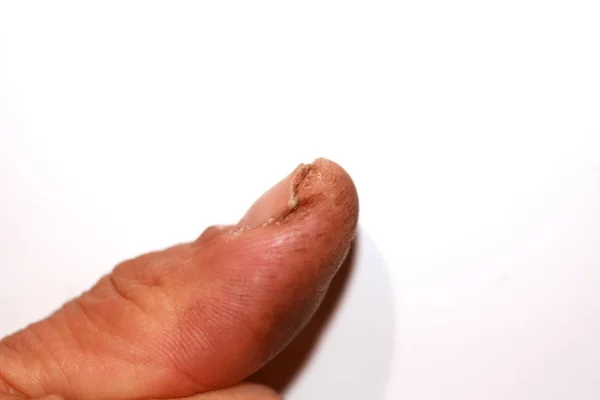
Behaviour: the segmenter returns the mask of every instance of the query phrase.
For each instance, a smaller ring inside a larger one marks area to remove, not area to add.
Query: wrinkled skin
[[[265,387],[241,383],[281,351],[307,323],[319,305],[333,277],[347,253],[355,234],[358,215],[358,198],[353,182],[343,169],[331,161],[320,159],[311,164],[302,165],[262,196],[236,225],[210,227],[196,240],[123,262],[80,297],[72,300],[51,316],[0,341],[0,399],[44,398],[53,399],[127,399],[184,398],[191,395],[196,400],[277,399],[278,395]]]

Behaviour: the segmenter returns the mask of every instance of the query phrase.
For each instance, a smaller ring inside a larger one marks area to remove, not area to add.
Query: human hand
[[[305,325],[319,305],[331,280],[347,254],[357,226],[358,200],[353,181],[342,168],[330,161],[320,159],[311,164],[299,166],[294,172],[263,195],[249,210],[237,225],[209,227],[197,240],[123,262],[87,292],[66,304],[54,314],[0,341],[0,400],[29,398],[68,399],[171,399],[192,396],[196,400],[272,400],[280,397],[263,386],[241,383],[281,351]]]

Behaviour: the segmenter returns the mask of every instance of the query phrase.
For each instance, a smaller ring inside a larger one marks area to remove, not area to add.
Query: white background
[[[600,5],[595,1],[430,1],[319,1],[296,2],[226,1],[190,2],[31,2],[4,1],[0,9],[0,335],[8,333],[44,315],[91,284],[121,259],[195,237],[208,224],[234,222],[261,192],[300,163],[322,155],[341,163],[354,176],[361,198],[361,244],[350,286],[313,360],[289,389],[289,399],[581,399],[600,399],[600,43]]]

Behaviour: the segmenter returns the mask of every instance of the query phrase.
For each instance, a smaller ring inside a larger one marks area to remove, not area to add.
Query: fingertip
[[[358,216],[358,195],[351,177],[341,166],[329,160],[317,159],[312,164],[302,165],[262,196],[234,228],[210,230],[201,236],[201,242],[207,244],[204,238],[218,238],[206,246],[198,246],[198,253],[202,255],[205,276],[210,276],[210,281],[218,282],[216,300],[207,301],[203,294],[202,308],[193,307],[180,322],[184,332],[204,331],[212,346],[221,352],[221,364],[227,366],[225,376],[220,369],[214,369],[207,374],[209,383],[219,386],[230,383],[231,371],[236,370],[240,379],[254,372],[281,351],[306,324],[318,306],[328,286],[348,252],[356,231]],[[181,355],[177,361],[180,369],[191,372],[198,369],[198,356],[191,353]]]
[[[340,261],[348,251],[355,236],[358,222],[359,204],[357,190],[351,177],[339,164],[320,157],[310,164],[302,165],[283,181],[267,192],[267,199],[263,198],[253,205],[248,214],[252,214],[252,209],[262,208],[266,205],[278,211],[258,227],[252,228],[244,225],[245,219],[238,226],[242,234],[235,232],[240,238],[240,247],[255,247],[257,252],[267,249],[270,261],[280,255],[280,263],[289,266],[280,273],[292,272],[294,265],[312,265],[332,274],[336,271]],[[275,207],[274,197],[280,201]],[[263,209],[260,214],[266,214]]]
[[[349,222],[351,226],[355,225],[358,215],[358,197],[355,185],[349,174],[338,164],[327,159],[319,158],[309,164],[301,164],[290,174],[270,189],[253,204],[238,224],[239,229],[248,229],[273,225],[279,226],[282,222],[293,220],[295,215],[311,212],[321,219],[327,214],[331,217],[338,217],[342,220]]]

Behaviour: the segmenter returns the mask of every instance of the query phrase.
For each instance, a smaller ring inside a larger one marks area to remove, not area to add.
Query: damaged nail
[[[263,225],[264,226],[268,225],[290,213],[298,207],[298,193],[300,185],[312,167],[312,164],[301,164],[289,175],[266,192],[253,204],[238,224],[238,226],[250,228]]]

